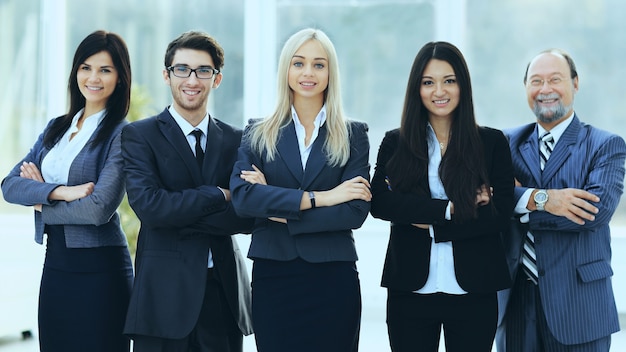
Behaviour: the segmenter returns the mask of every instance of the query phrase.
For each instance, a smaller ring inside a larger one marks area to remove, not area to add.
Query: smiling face
[[[420,95],[422,102],[429,113],[429,118],[451,118],[454,111],[459,106],[460,91],[453,68],[448,62],[436,59],[432,59],[426,66],[423,73],[420,88]]]
[[[294,101],[303,98],[307,99],[311,98],[323,101],[325,91],[328,86],[329,79],[328,60],[328,55],[320,43],[316,40],[308,40],[297,50],[292,59],[288,72],[288,82],[294,96]]]
[[[573,109],[573,102],[575,93],[578,89],[578,76],[572,79],[569,66],[567,62],[563,56],[553,53],[542,53],[533,59],[528,68],[527,79],[525,85],[528,103],[542,126],[547,127],[548,130],[570,115]]]
[[[163,73],[166,83],[170,86],[174,103],[173,106],[179,114],[194,126],[198,124],[206,114],[208,97],[212,89],[218,87],[222,78],[222,73],[214,75],[209,79],[198,79],[195,73],[186,78],[177,77],[168,70],[164,70]],[[195,69],[199,67],[208,66],[215,67],[212,57],[208,52],[199,50],[182,48],[177,50],[172,61],[171,66],[182,65]]]
[[[106,51],[102,51],[87,58],[83,63],[79,65],[76,77],[79,89],[86,101],[85,106],[86,113],[90,114],[104,109],[109,98],[115,90],[118,80],[118,73],[114,65],[110,54]]]

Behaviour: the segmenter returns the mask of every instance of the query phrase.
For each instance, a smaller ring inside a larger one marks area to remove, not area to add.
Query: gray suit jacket
[[[94,193],[79,200],[70,202],[58,201],[49,201],[48,196],[60,184],[44,183],[20,177],[20,167],[24,161],[34,163],[41,170],[41,163],[49,150],[43,144],[43,137],[52,123],[51,121],[28,153],[10,172],[2,182],[2,193],[7,202],[28,206],[43,204],[42,212],[35,211],[35,242],[42,244],[46,224],[55,225],[64,225],[67,248],[81,248],[105,246],[127,246],[127,240],[120,226],[119,216],[116,211],[124,196],[124,179],[122,173],[123,163],[120,144],[120,132],[126,122],[120,123],[107,141],[91,149],[89,143],[81,150],[72,163],[69,171],[68,186],[91,182],[95,183]],[[94,138],[100,127],[97,128],[90,140]]]
[[[557,340],[564,344],[580,344],[607,336],[619,330],[618,317],[611,282],[612,271],[609,223],[622,194],[625,171],[626,145],[621,137],[598,129],[581,122],[575,117],[555,146],[543,172],[540,171],[536,124],[530,124],[506,132],[509,138],[515,176],[524,187],[516,187],[516,201],[529,188],[555,189],[574,188],[586,190],[600,197],[600,202],[594,205],[600,209],[594,221],[587,221],[582,227],[563,217],[555,216],[547,212],[531,212],[528,226],[535,238],[541,301],[548,325]],[[525,231],[516,231],[518,244]],[[513,259],[519,261],[519,250]]]

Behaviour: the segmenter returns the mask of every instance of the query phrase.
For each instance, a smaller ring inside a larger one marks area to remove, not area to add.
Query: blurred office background
[[[300,28],[310,26],[324,29],[334,42],[339,56],[345,106],[350,116],[370,124],[371,157],[374,161],[383,132],[398,126],[410,66],[419,48],[429,40],[448,40],[461,48],[468,62],[472,78],[477,117],[481,125],[505,128],[533,121],[534,117],[527,105],[522,80],[526,65],[532,56],[544,48],[559,47],[571,52],[580,72],[580,90],[575,99],[575,108],[582,120],[626,136],[625,62],[626,4],[619,0],[262,0],[191,0],[183,2],[164,0],[0,0],[0,141],[0,174],[4,175],[28,149],[48,119],[66,113],[67,77],[75,48],[86,35],[99,28],[119,33],[127,42],[131,56],[135,100],[144,116],[159,112],[170,103],[170,93],[162,78],[163,58],[166,45],[181,32],[192,29],[203,29],[215,36],[223,46],[226,54],[223,84],[211,95],[210,112],[214,116],[242,127],[246,119],[263,116],[273,109],[276,61],[280,48],[289,35]],[[623,210],[616,218],[625,217]]]
[[[477,118],[481,125],[505,128],[535,121],[527,104],[522,80],[527,63],[538,51],[556,46],[570,52],[578,66],[580,89],[575,99],[575,110],[582,120],[626,137],[626,39],[626,3],[620,0],[190,0],[0,0],[0,175],[1,179],[28,150],[48,120],[66,112],[68,75],[75,48],[86,35],[99,28],[116,32],[126,40],[130,51],[133,77],[133,111],[142,118],[159,112],[171,102],[170,93],[162,78],[163,58],[167,44],[182,32],[192,29],[204,30],[215,36],[225,49],[224,78],[220,87],[211,94],[209,110],[213,116],[242,127],[247,119],[264,116],[273,109],[277,56],[287,36],[304,27],[316,27],[324,30],[334,42],[339,56],[345,108],[350,117],[368,122],[370,129],[370,158],[373,169],[378,148],[385,131],[398,127],[408,75],[415,55],[425,42],[443,39],[456,44],[465,55],[471,73]],[[612,222],[623,229],[626,225],[626,200],[622,202]],[[0,201],[0,214],[24,213],[30,210]],[[378,286],[381,262],[376,262],[377,273],[362,272],[364,282]],[[378,259],[383,257],[387,234],[385,226],[375,223],[381,229]],[[626,275],[626,268],[620,258],[613,258],[616,275]],[[616,246],[626,243],[626,233],[614,232]],[[625,280],[616,283],[616,294],[623,296]],[[368,266],[368,258],[361,255],[361,269]],[[626,311],[626,301],[619,310]]]

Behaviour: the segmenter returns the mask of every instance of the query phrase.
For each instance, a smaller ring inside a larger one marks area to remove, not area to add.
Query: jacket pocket
[[[581,280],[586,283],[606,278],[613,276],[613,271],[610,265],[607,261],[602,260],[598,261],[580,265],[577,269],[578,274]]]

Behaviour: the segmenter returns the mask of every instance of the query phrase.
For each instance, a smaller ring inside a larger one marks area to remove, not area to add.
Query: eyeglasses
[[[219,73],[219,70],[209,66],[202,66],[195,69],[191,69],[190,67],[181,65],[171,66],[167,67],[167,70],[173,73],[177,77],[182,78],[186,78],[190,77],[191,73],[195,72],[197,79],[211,79],[214,75]]]
[[[529,82],[531,86],[536,87],[543,87],[546,82],[550,86],[555,86],[560,85],[563,81],[563,79],[559,77],[553,77],[547,80],[537,78],[533,79]]]

